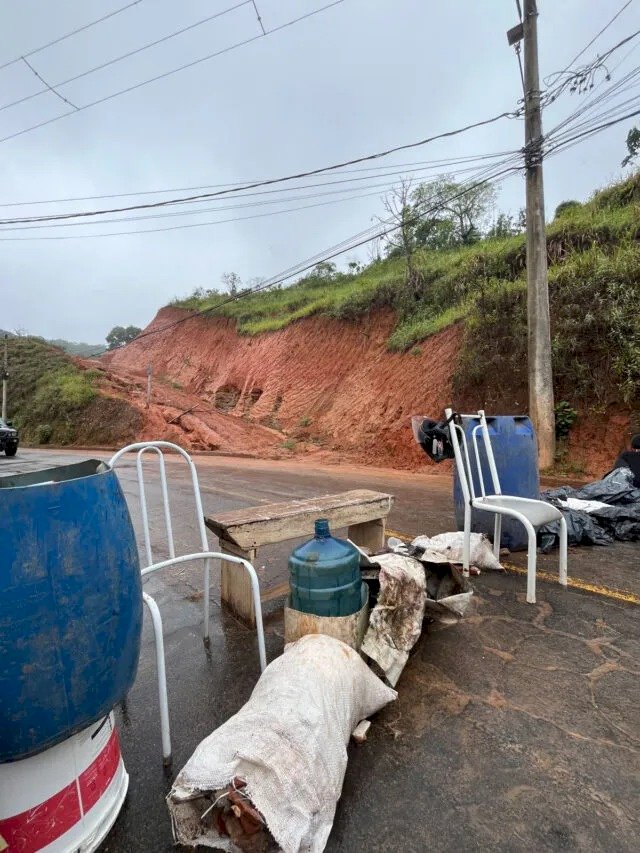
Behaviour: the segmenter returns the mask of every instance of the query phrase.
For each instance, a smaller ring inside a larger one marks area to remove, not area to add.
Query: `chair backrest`
[[[465,503],[469,503],[478,497],[475,492],[474,479],[466,434],[462,426],[455,421],[451,408],[447,408],[445,412],[449,426],[450,435],[455,457],[456,466]],[[480,423],[475,426],[472,431],[472,438],[476,471],[482,497],[486,497],[486,491],[478,443],[478,432],[481,432],[493,487],[493,494],[501,494],[501,488],[484,410],[478,410],[477,415],[460,415],[460,419],[479,418]]]
[[[189,454],[179,446],[167,441],[151,441],[131,444],[118,451],[108,462],[113,468],[125,454],[137,451],[136,458],[137,481],[147,566],[154,565],[153,550],[150,533],[147,495],[143,467],[143,457],[149,453],[158,456],[164,523],[170,559],[176,558],[174,537],[164,455],[165,450],[179,454],[186,462],[190,470],[193,492],[197,528],[199,532],[201,550],[205,553],[209,551],[197,471]]]

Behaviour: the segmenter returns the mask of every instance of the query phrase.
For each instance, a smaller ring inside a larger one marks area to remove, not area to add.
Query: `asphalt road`
[[[539,580],[537,606],[525,604],[525,578],[517,574],[484,574],[474,581],[476,600],[472,613],[453,628],[427,627],[399,683],[399,699],[376,716],[366,745],[349,748],[350,762],[327,851],[391,851],[542,850],[637,851],[640,805],[640,708],[638,605],[621,600],[620,589],[633,601],[638,594],[638,545],[615,545],[607,548],[570,550],[569,573],[583,585],[603,587],[600,595]],[[159,603],[164,622],[174,762],[168,773],[162,768],[154,652],[146,613],[138,678],[125,704],[117,710],[124,759],[132,780],[127,803],[100,853],[172,850],[172,837],[164,799],[172,779],[200,741],[245,703],[259,674],[255,636],[220,609],[217,585],[212,589],[212,644],[206,652],[201,640],[202,568],[192,565],[148,578],[145,585]],[[388,526],[411,536],[453,529],[450,477],[400,473],[341,466],[316,469],[295,463],[197,457],[205,513],[368,486],[397,496]],[[176,460],[168,463],[177,554],[197,544],[186,471]],[[103,454],[21,450],[14,460],[0,458],[0,474],[45,467]],[[256,566],[268,585],[285,579],[290,543],[260,550]],[[283,650],[282,613],[276,609],[266,620],[268,658],[272,659]],[[133,463],[128,459],[119,476],[137,523]],[[167,554],[159,514],[152,514],[152,532],[159,543],[155,559]],[[541,567],[556,572],[556,554],[540,559]],[[151,494],[159,495],[158,476],[149,468]],[[522,566],[521,554],[512,561]]]

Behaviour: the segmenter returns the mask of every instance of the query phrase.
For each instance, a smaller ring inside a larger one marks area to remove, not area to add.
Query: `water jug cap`
[[[330,533],[329,528],[329,524],[328,519],[317,519],[315,522],[315,537],[329,537]]]

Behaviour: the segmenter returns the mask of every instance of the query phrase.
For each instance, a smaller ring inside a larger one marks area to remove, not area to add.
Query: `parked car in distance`
[[[15,456],[18,448],[19,440],[18,432],[12,425],[11,421],[5,421],[0,417],[0,452],[4,450],[5,454],[10,457]]]

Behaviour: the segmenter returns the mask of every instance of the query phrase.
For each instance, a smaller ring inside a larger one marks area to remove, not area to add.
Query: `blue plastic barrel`
[[[142,623],[141,579],[136,541],[125,499],[114,471],[102,461],[90,460],[39,472],[0,478],[0,762],[22,759],[58,743],[105,716],[127,692],[135,679],[139,655]]]
[[[327,519],[320,519],[315,522],[315,535],[313,539],[295,549],[289,559],[291,606],[295,610],[319,616],[337,617],[351,615],[362,608],[362,579],[359,565],[360,555],[357,549],[348,542],[331,536]]]
[[[532,423],[527,416],[487,416],[487,423],[502,492],[509,495],[538,499],[540,495],[537,443]],[[527,536],[524,526],[516,520],[502,515],[501,546],[514,550],[523,550],[527,548]],[[479,417],[464,418],[462,424],[468,445],[476,497],[482,496],[473,447],[472,430],[481,423]],[[494,513],[474,510],[472,514],[472,531],[485,533],[493,540]],[[491,495],[494,491],[481,431],[477,435],[482,472],[486,493]],[[464,500],[456,469],[454,476],[454,497],[456,520],[459,531],[463,529],[464,517]]]

